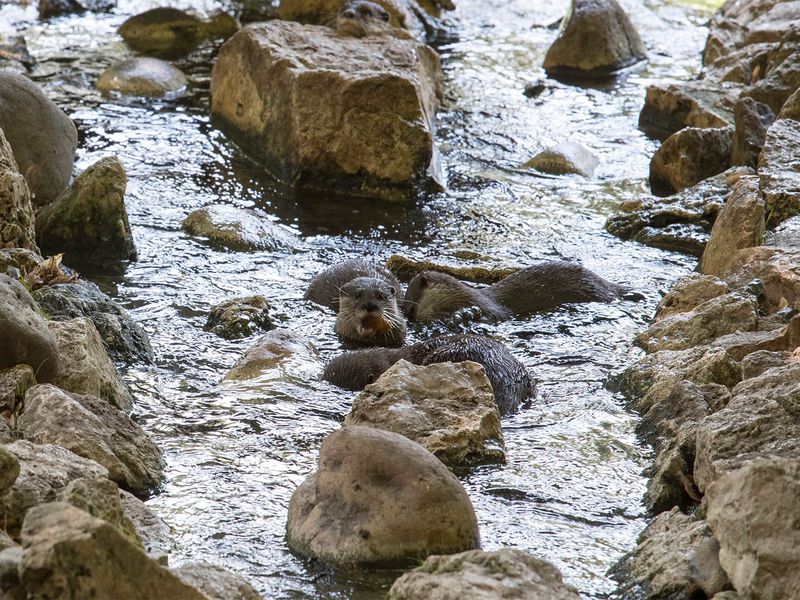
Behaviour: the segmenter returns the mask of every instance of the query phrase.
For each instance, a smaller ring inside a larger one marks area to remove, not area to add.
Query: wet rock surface
[[[263,373],[272,369],[289,367],[293,361],[308,362],[316,365],[318,361],[318,354],[316,348],[305,338],[301,335],[288,329],[280,328],[271,331],[264,335],[251,347],[247,350],[223,379],[225,381],[242,381],[256,378]]]
[[[34,230],[34,217],[33,208],[27,184],[19,170],[11,148],[0,128],[0,247],[9,246],[23,248],[38,252]]]
[[[544,173],[559,175],[568,174],[576,174],[591,178],[599,163],[598,158],[587,148],[581,144],[573,142],[566,142],[546,149],[539,153],[523,165],[523,167],[532,168]]]
[[[703,128],[687,127],[667,138],[653,156],[650,166],[650,184],[652,192],[659,196],[668,196],[695,185],[708,178],[723,172],[729,167],[733,132],[730,128]]]
[[[204,328],[226,339],[236,339],[246,337],[255,333],[260,330],[268,330],[272,328],[272,322],[269,316],[269,304],[263,296],[257,295],[228,300],[213,307]]]
[[[255,210],[249,210],[226,206],[211,206],[193,212],[187,216],[182,225],[183,229],[192,235],[207,239],[211,245],[237,251],[278,250],[290,247],[295,243],[292,235],[270,221],[265,213]]]
[[[169,63],[160,59],[147,57],[139,57],[129,59],[113,64],[100,75],[96,84],[98,90],[106,94],[115,93],[128,96],[136,96],[157,98],[162,97],[176,97],[185,92],[189,82],[183,72]]]

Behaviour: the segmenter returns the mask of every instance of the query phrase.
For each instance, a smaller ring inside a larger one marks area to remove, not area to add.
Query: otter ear
[[[424,273],[417,275],[419,282],[420,286],[424,286],[428,284],[428,280],[425,274]]]

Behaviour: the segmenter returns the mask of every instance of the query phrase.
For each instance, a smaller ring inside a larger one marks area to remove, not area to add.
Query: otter
[[[405,340],[406,324],[398,303],[400,286],[393,274],[386,268],[363,259],[351,259],[325,270],[313,278],[305,294],[304,298],[333,309],[337,312],[335,331],[344,343],[351,346],[401,346]]]
[[[337,17],[336,29],[339,34],[344,36],[359,37],[374,35],[390,34],[394,31],[390,24],[390,15],[381,5],[365,0],[350,0],[343,5]]]
[[[336,386],[356,391],[375,381],[379,376],[401,358],[418,365],[427,365],[443,362],[458,362],[469,360],[482,365],[492,386],[500,414],[504,416],[515,412],[523,402],[536,394],[536,383],[527,370],[509,351],[503,344],[490,338],[476,335],[461,334],[457,335],[440,336],[402,348],[376,348],[347,352],[334,358],[326,365],[322,377]]]
[[[549,310],[563,304],[589,302],[609,302],[619,298],[642,299],[640,295],[631,292],[625,287],[608,281],[580,265],[561,261],[547,261],[519,271],[485,288],[474,288],[447,274],[430,271],[426,271],[415,276],[408,285],[403,304],[403,312],[410,320],[423,323],[446,318],[459,310],[471,307],[477,308],[483,318],[495,321],[505,320],[514,316]]]

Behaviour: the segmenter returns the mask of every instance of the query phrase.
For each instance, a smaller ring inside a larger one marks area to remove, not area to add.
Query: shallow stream
[[[608,279],[631,286],[646,295],[646,302],[583,305],[497,325],[472,324],[467,329],[503,340],[539,379],[540,396],[530,407],[503,421],[508,465],[477,468],[461,478],[476,508],[485,550],[514,545],[554,563],[585,597],[607,597],[615,588],[605,571],[632,546],[645,523],[641,500],[648,454],[632,433],[636,418],[604,384],[640,354],[630,342],[651,316],[662,292],[693,267],[694,259],[618,240],[603,231],[604,220],[620,201],[646,192],[649,159],[657,145],[636,129],[647,84],[696,75],[710,7],[662,0],[623,0],[648,49],[650,61],[607,87],[579,88],[549,80],[538,99],[523,96],[525,83],[544,77],[539,65],[557,30],[551,27],[566,11],[568,0],[459,0],[454,36],[440,42],[447,95],[437,120],[437,135],[448,178],[448,191],[401,205],[295,196],[254,167],[208,120],[208,87],[213,48],[203,48],[176,63],[193,78],[192,94],[176,101],[108,100],[91,90],[99,72],[129,52],[114,31],[129,16],[161,4],[149,1],[121,0],[114,14],[65,17],[40,24],[33,6],[0,3],[0,33],[24,32],[37,65],[31,74],[75,120],[80,133],[78,170],[115,153],[129,173],[127,204],[140,261],[126,265],[80,266],[81,272],[126,306],[149,334],[156,354],[157,366],[132,368],[126,374],[138,394],[135,416],[161,447],[169,464],[167,485],[149,503],[176,531],[172,564],[200,560],[221,563],[248,576],[267,598],[377,598],[398,573],[334,573],[291,555],[284,541],[286,510],[293,489],[314,469],[320,441],[342,421],[353,395],[319,381],[320,364],[294,362],[249,384],[220,390],[214,387],[254,338],[229,343],[202,330],[211,305],[235,296],[260,293],[270,300],[274,322],[307,336],[318,348],[322,362],[339,351],[331,312],[301,300],[306,283],[319,270],[344,258],[367,255],[382,260],[394,253],[460,264],[525,265],[546,258],[575,259]],[[181,222],[191,210],[212,204],[258,207],[302,238],[294,252],[219,252],[181,232]],[[545,145],[568,140],[583,142],[601,159],[595,178],[543,178],[517,168]],[[172,6],[205,10],[227,6],[224,2],[188,0]],[[412,342],[437,332],[429,328],[411,331]]]

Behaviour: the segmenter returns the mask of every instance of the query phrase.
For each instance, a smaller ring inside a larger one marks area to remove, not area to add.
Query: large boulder
[[[643,60],[646,56],[646,50],[636,30],[620,5],[614,0],[572,0],[569,11],[563,22],[558,36],[548,50],[544,60],[544,67],[549,75],[575,75],[589,77],[603,77]]]
[[[334,192],[392,199],[408,199],[421,184],[442,180],[433,138],[434,118],[442,91],[440,59],[434,50],[415,41],[388,36],[342,37],[331,29],[281,21],[246,26],[223,45],[213,69],[211,87],[213,120],[245,150],[264,163],[273,175],[300,188],[322,189]]]
[[[135,322],[129,313],[100,289],[96,284],[85,280],[79,280],[75,282],[44,286],[34,291],[31,295],[52,320],[65,321],[81,317],[88,317],[94,324],[111,359],[120,362],[153,364],[154,356],[148,336],[141,326]]]
[[[133,406],[133,396],[106,352],[99,334],[92,321],[85,316],[67,321],[49,321],[48,325],[56,340],[61,364],[61,370],[58,377],[53,382],[63,389],[73,393],[92,395],[102,399],[111,405],[124,411],[130,411]]]
[[[45,444],[35,444],[22,439],[9,444],[2,445],[2,450],[15,456],[19,465],[19,473],[10,489],[0,494],[0,517],[6,529],[10,532],[19,530],[26,512],[32,507],[44,502],[53,501],[70,482],[81,477],[108,477],[108,470],[95,462],[81,457],[60,446]]]
[[[22,533],[23,556],[20,568],[23,584],[30,598],[122,598],[129,600],[145,600],[153,598],[169,598],[173,600],[209,600],[206,596],[154,561],[110,524],[66,503],[52,502],[33,508],[26,517]]]
[[[442,463],[420,445],[398,434],[365,427],[346,427],[329,434],[320,449],[318,470],[297,487],[290,501],[287,528],[287,543],[292,550],[306,556],[313,556],[333,565],[404,565],[432,554],[449,554],[477,548],[479,544],[478,524],[471,502],[460,482]]]
[[[733,130],[729,128],[703,128],[687,127],[668,137],[651,158],[649,179],[652,192],[659,196],[667,196],[695,185],[703,180],[723,172],[730,166],[730,160]]]
[[[60,445],[80,456],[93,460],[107,468],[109,472],[109,478],[136,494],[146,496],[163,481],[165,464],[159,449],[139,426],[129,416],[100,399],[92,396],[71,394],[51,385],[36,385],[26,393],[24,410],[17,422],[17,428],[25,438],[34,442]]]
[[[276,251],[291,248],[296,242],[293,236],[284,229],[272,223],[266,213],[252,209],[242,209],[230,206],[218,205],[196,210],[190,213],[183,222],[182,227],[191,235],[204,238],[213,246],[236,251]]]
[[[123,166],[115,156],[102,159],[84,171],[56,201],[40,210],[36,218],[37,238],[43,249],[87,256],[96,259],[109,258],[135,260],[137,256],[124,200],[127,179]]]
[[[27,183],[19,170],[11,148],[0,128],[0,247],[8,246],[25,248],[38,252],[35,239],[33,206],[31,201]]]
[[[36,206],[42,206],[54,200],[67,186],[71,178],[77,144],[77,129],[67,115],[50,100],[38,86],[26,77],[10,71],[0,70],[0,126],[13,151],[19,170],[28,181]]]
[[[396,580],[389,591],[388,600],[419,600],[423,599],[454,600],[466,599],[489,600],[577,600],[580,596],[574,587],[563,582],[561,574],[555,566],[516,548],[505,548],[489,552],[474,550],[448,556],[431,556],[419,567]]]
[[[765,455],[746,462],[738,468],[725,474],[708,487],[704,500],[708,521],[720,545],[719,559],[742,598],[794,598],[800,596],[800,528],[797,523],[797,516],[800,512],[800,459]]]
[[[170,555],[174,548],[174,542],[171,529],[167,523],[152,510],[141,500],[132,494],[124,490],[118,490],[120,501],[124,515],[133,525],[137,535],[141,541],[147,554],[166,566]]]
[[[766,203],[766,210],[769,217],[768,227],[773,227],[788,218],[800,213],[800,156],[796,150],[800,145],[800,121],[792,119],[777,119],[767,131],[764,146],[759,157],[758,170],[761,182],[761,187]]]
[[[50,382],[58,378],[60,361],[57,342],[47,323],[39,313],[39,307],[22,284],[18,281],[4,274],[0,274],[0,369],[10,368],[20,364],[27,364],[33,368],[38,382]]]
[[[715,222],[700,263],[700,271],[706,275],[722,276],[731,261],[736,250],[759,245],[763,240],[765,225],[765,204],[760,191],[758,178],[754,176],[741,177],[734,185],[733,190]]]
[[[345,418],[344,425],[361,425],[395,432],[419,443],[450,467],[467,466],[475,464],[505,462],[500,417],[491,385],[480,365],[470,361],[417,366],[401,359],[389,369],[374,383],[368,386],[355,398],[350,414]]]

